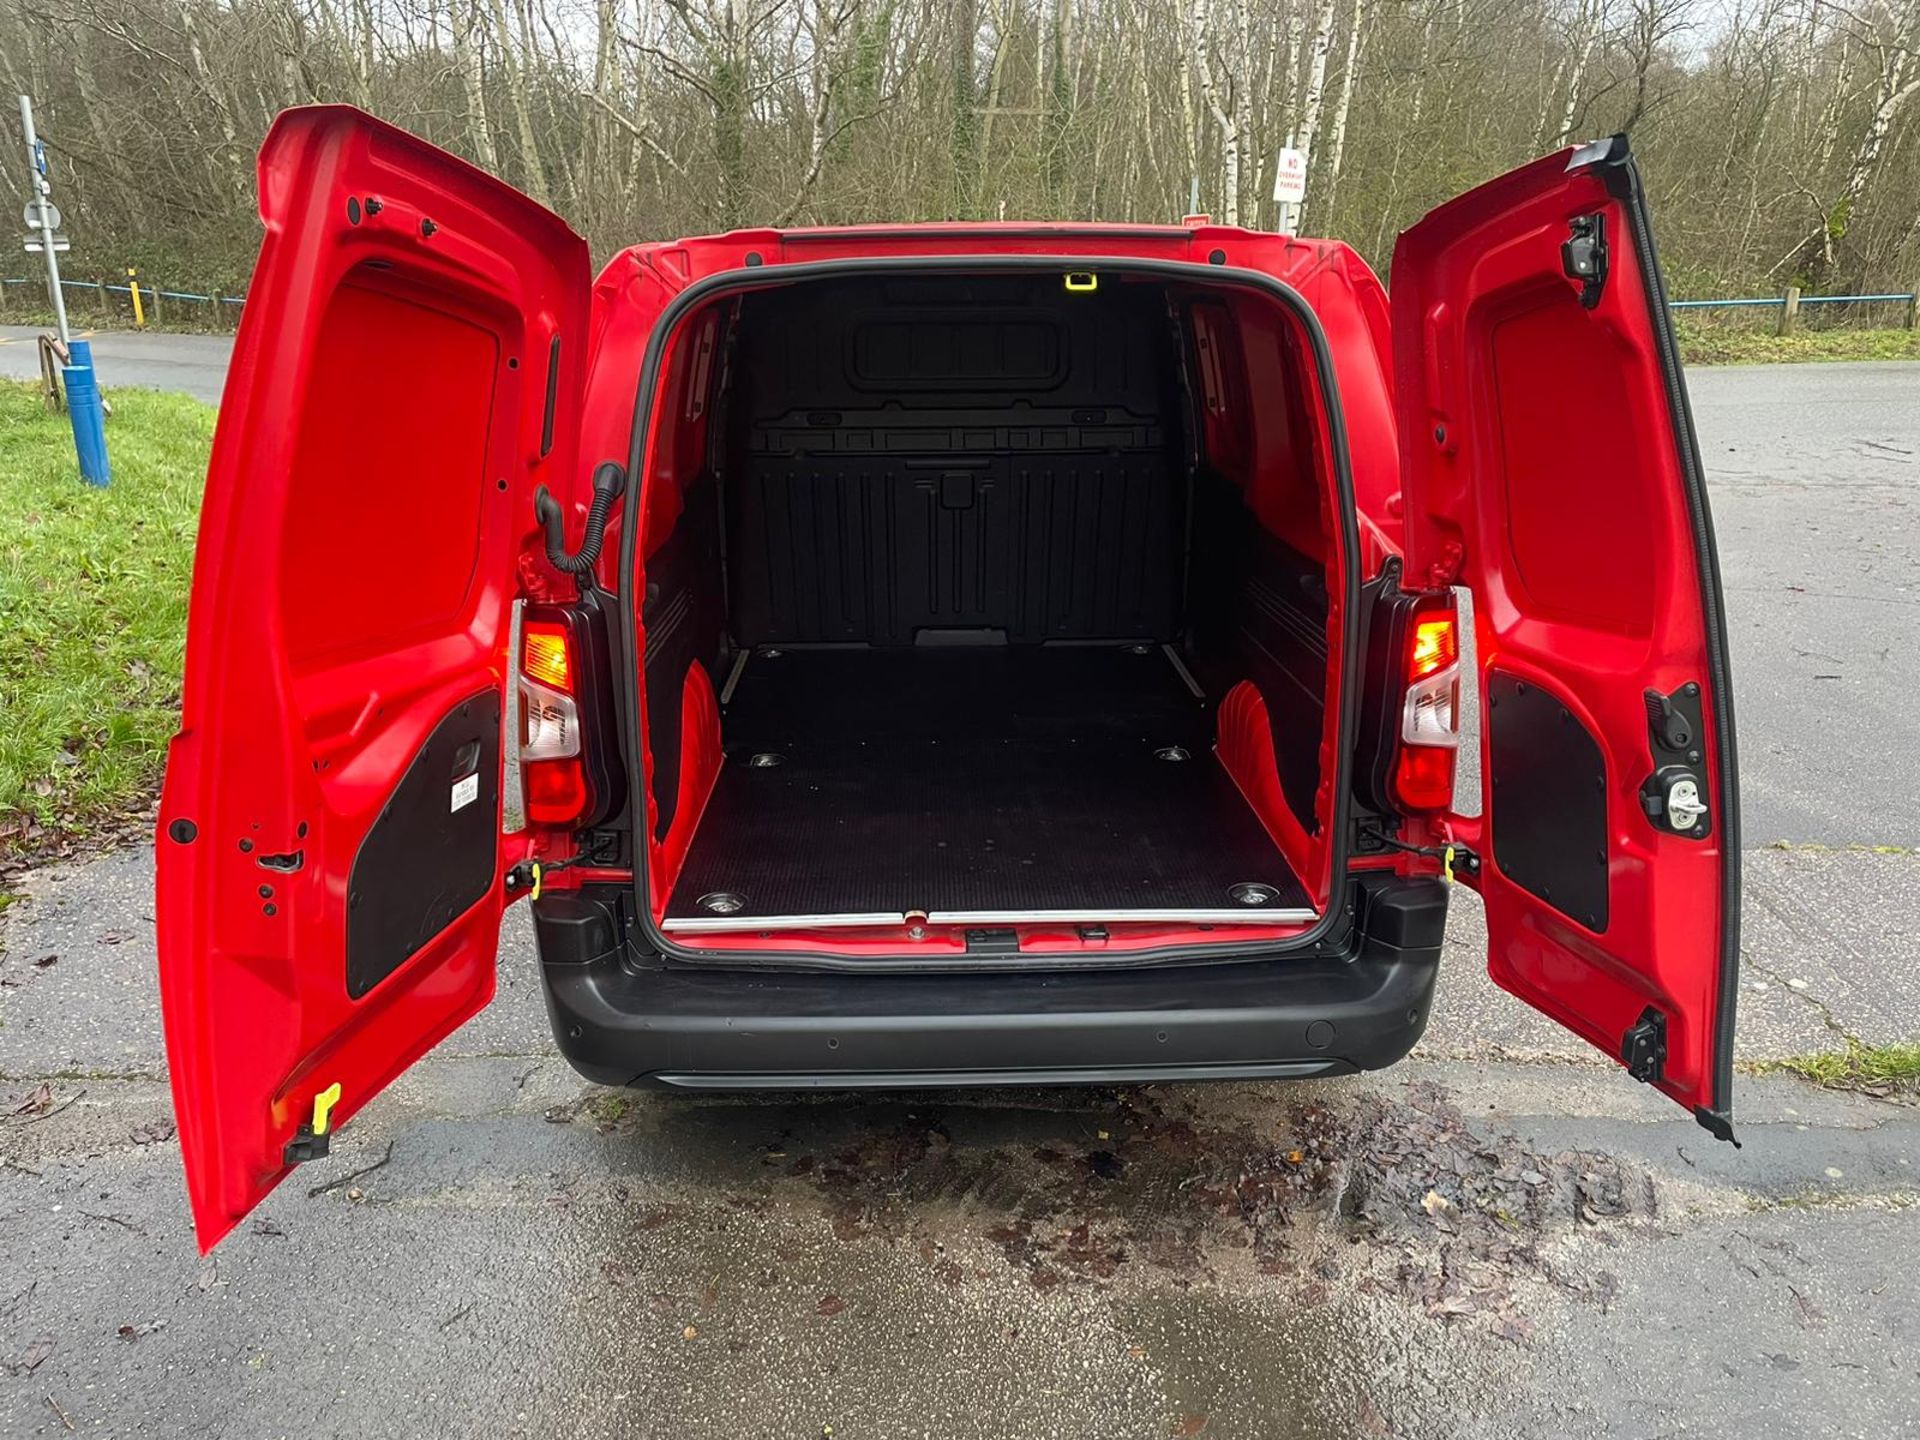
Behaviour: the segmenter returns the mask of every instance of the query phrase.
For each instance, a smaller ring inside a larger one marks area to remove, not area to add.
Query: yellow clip
[[[1079,293],[1090,293],[1097,290],[1098,282],[1097,275],[1091,272],[1066,272],[1064,279],[1065,288],[1068,292]]]
[[[1442,858],[1443,862],[1443,879],[1445,883],[1452,884],[1455,879],[1454,871],[1455,847],[1448,844],[1444,849]]]
[[[537,900],[541,897],[544,868],[539,862],[531,862],[532,885],[529,896],[530,900]]]
[[[326,1089],[318,1093],[314,1098],[311,1130],[314,1136],[322,1136],[328,1133],[330,1126],[330,1113],[341,1097],[342,1089],[340,1082],[335,1082]]]

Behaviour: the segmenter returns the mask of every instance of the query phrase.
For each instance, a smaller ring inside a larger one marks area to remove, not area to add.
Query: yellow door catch
[[[317,1136],[324,1136],[329,1132],[331,1111],[341,1098],[342,1090],[341,1084],[337,1081],[315,1096],[313,1104],[312,1133]]]
[[[295,1137],[285,1145],[282,1161],[289,1166],[324,1157],[330,1152],[331,1113],[342,1096],[342,1085],[336,1081],[313,1097],[311,1122],[301,1126]]]

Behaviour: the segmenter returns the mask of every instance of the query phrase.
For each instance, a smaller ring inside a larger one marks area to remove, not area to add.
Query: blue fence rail
[[[1790,287],[1779,295],[1760,297],[1669,301],[1669,308],[1675,311],[1760,308],[1781,310],[1777,328],[1782,334],[1791,329],[1801,308],[1820,305],[1881,305],[1900,304],[1905,306],[1904,329],[1920,328],[1920,292],[1899,292],[1851,295],[1803,295],[1797,287]],[[218,306],[243,306],[246,296],[174,291],[142,285],[138,288],[142,299],[212,304]],[[115,294],[131,296],[133,285],[65,279],[61,281],[63,288],[102,295]],[[5,300],[5,287],[42,285],[42,279],[0,277],[0,302]]]
[[[1669,307],[1675,310],[1744,307],[1780,307],[1788,303],[1786,295],[1772,297],[1714,300],[1669,301]],[[1837,303],[1876,303],[1889,302],[1912,303],[1916,298],[1915,293],[1888,293],[1890,294],[1800,296],[1797,303],[1801,306]]]
[[[192,302],[240,305],[244,303],[245,296],[172,291],[143,284],[139,286],[140,297]],[[132,285],[67,279],[61,279],[62,289],[100,294],[114,293],[131,296]],[[24,278],[0,277],[0,287],[15,286],[43,286],[46,280],[40,277]]]
[[[1763,308],[1778,311],[1774,329],[1777,334],[1787,334],[1795,327],[1802,307],[1825,305],[1899,305],[1904,307],[1903,327],[1910,330],[1920,327],[1920,296],[1913,291],[1849,295],[1803,295],[1798,287],[1788,287],[1781,295],[1763,297],[1676,301],[1668,302],[1673,311]]]

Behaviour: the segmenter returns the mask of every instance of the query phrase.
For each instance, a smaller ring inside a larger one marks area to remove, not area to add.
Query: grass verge
[[[1772,1068],[1791,1073],[1825,1086],[1882,1093],[1920,1090],[1920,1044],[1904,1043],[1869,1045],[1850,1043],[1846,1050],[1777,1061]]]
[[[1681,319],[1676,325],[1683,361],[1690,366],[1829,361],[1920,360],[1920,330],[1894,329],[1857,330],[1853,329],[1798,330],[1782,337],[1761,330],[1702,324]]]
[[[106,491],[88,488],[79,479],[68,418],[43,409],[33,386],[0,381],[0,616],[0,807],[0,862],[71,852],[85,842],[117,836],[147,812],[177,718],[193,541],[214,415],[212,408],[184,397],[141,391],[113,391],[107,433],[114,478]]]

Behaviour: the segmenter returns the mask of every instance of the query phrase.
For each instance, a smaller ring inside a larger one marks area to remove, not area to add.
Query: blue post
[[[105,488],[111,479],[104,427],[104,408],[94,369],[90,341],[74,340],[69,345],[70,362],[62,368],[69,412],[82,476],[88,484]]]

